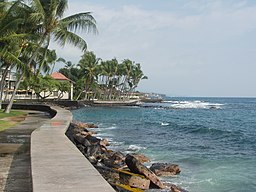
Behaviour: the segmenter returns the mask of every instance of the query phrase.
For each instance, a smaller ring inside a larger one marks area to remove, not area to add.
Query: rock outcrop
[[[93,128],[97,127],[96,125],[78,122],[73,122],[70,127],[66,134],[67,134],[70,139],[84,155],[95,167],[109,183],[113,186],[116,191],[123,192],[127,192],[131,191],[138,192],[142,191],[155,192],[184,192],[186,191],[175,185],[164,184],[157,176],[167,176],[174,175],[180,173],[180,169],[178,165],[165,163],[154,163],[149,170],[143,163],[151,161],[145,155],[136,153],[128,154],[126,155],[118,151],[107,150],[109,143],[107,139],[100,139],[94,136],[96,133],[90,129],[90,131],[86,128]]]
[[[128,167],[131,171],[135,173],[144,175],[147,178],[152,182],[152,186],[155,187],[156,185],[156,187],[161,189],[165,188],[165,187],[158,177],[149,169],[138,161],[134,156],[128,154],[126,157],[125,161]]]
[[[172,176],[180,173],[181,171],[179,166],[175,164],[165,163],[153,163],[150,168],[150,170],[154,172],[157,176]]]

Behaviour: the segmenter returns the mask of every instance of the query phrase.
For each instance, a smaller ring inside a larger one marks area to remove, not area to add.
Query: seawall
[[[72,115],[70,111],[64,109],[56,106],[52,107],[43,105],[14,105],[13,108],[20,109],[36,110],[49,112],[51,114],[52,118],[32,132],[31,139],[31,174],[33,187],[33,191],[38,192],[49,192],[54,191],[68,192],[72,191],[103,192],[113,192],[115,191],[100,174],[81,153],[76,147],[68,138],[65,133],[69,126],[72,119]]]

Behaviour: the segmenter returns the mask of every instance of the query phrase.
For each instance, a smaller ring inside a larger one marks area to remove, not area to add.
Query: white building
[[[2,96],[2,100],[8,100],[10,99],[15,87],[15,84],[17,80],[16,73],[9,70],[5,81],[4,90]],[[70,91],[68,92],[64,92],[62,97],[59,99],[72,100],[73,100],[73,83],[75,83],[62,74],[58,72],[54,72],[56,73],[51,74],[51,77],[58,81],[63,82],[67,81],[70,82]],[[36,95],[33,90],[17,90],[17,92],[15,96],[15,99],[38,99]],[[46,99],[57,99],[61,92],[58,90],[56,90],[52,92],[52,94]],[[0,70],[0,79],[1,81],[2,77],[3,70]]]
[[[61,99],[73,100],[73,86],[74,82],[61,73],[57,72],[55,72],[51,74],[51,77],[58,81],[63,82],[68,81],[70,84],[70,91],[68,92],[63,93],[63,97]],[[57,99],[60,93],[60,91],[59,90],[55,90],[47,99]]]

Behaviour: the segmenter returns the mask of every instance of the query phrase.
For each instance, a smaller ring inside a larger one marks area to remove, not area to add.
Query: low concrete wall
[[[13,104],[12,109],[28,110],[34,110],[48,112],[52,118],[53,117],[56,115],[56,112],[57,114],[56,110],[55,110],[49,106],[40,104]],[[6,108],[7,104],[6,105],[5,103],[1,105],[3,106],[1,107]]]
[[[70,111],[64,109],[59,107],[51,107],[43,105],[14,105],[14,108],[19,109],[24,109],[46,111],[50,113],[53,118],[48,121],[43,125],[32,132],[31,139],[31,169],[33,189],[34,192],[68,192],[73,191],[80,192],[113,192],[115,191],[100,174],[81,153],[76,147],[68,138],[65,133],[69,126],[72,119],[72,115]]]

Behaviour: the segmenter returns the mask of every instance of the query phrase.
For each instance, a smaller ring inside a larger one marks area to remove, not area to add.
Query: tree
[[[76,100],[83,96],[85,100],[86,99],[90,100],[91,98],[95,98],[105,100],[110,100],[123,98],[124,99],[129,99],[129,93],[136,89],[141,79],[148,79],[143,73],[140,63],[136,63],[128,59],[126,59],[120,64],[116,58],[109,60],[103,61],[97,57],[93,52],[87,51],[82,55],[78,65],[71,65],[71,67],[67,66],[67,65],[58,71],[63,74],[70,79],[75,82],[75,94]]]
[[[131,89],[129,90],[134,91],[135,89],[138,85],[140,81],[140,80],[144,79],[148,79],[148,77],[144,75],[142,70],[141,69],[141,65],[137,63],[138,64],[135,64],[131,73],[131,79],[129,81],[131,85]]]
[[[115,59],[104,61],[102,62],[101,67],[101,75],[106,77],[106,81],[105,81],[107,92],[108,92],[106,96],[108,97],[106,98],[111,100],[113,95],[112,95],[118,84],[119,80],[118,72],[119,70],[119,66],[118,62],[116,58],[113,58]]]
[[[29,21],[33,22],[37,33],[41,35],[37,42],[38,45],[27,63],[27,66],[31,66],[32,63],[35,59],[39,52],[40,48],[44,48],[46,52],[47,51],[52,38],[62,46],[63,46],[67,43],[71,44],[83,50],[86,50],[87,45],[84,39],[74,33],[78,30],[88,32],[97,32],[96,27],[96,22],[90,12],[80,13],[76,14],[63,18],[63,16],[67,8],[67,0],[30,0],[29,3]],[[20,83],[25,75],[25,71],[23,71],[18,80],[14,91],[10,101],[5,111],[7,114],[10,111],[13,101],[15,93],[18,88]]]
[[[81,70],[83,75],[84,85],[85,97],[87,92],[92,91],[95,89],[95,85],[97,84],[97,79],[99,72],[99,63],[101,59],[95,57],[97,56],[92,52],[91,52],[88,51],[84,53],[81,58],[78,65],[79,66]]]
[[[70,86],[71,86],[70,82],[66,81],[62,82],[59,82],[57,86],[57,90],[60,91],[59,96],[58,94],[58,99],[61,99],[63,96],[65,92],[69,92],[70,90]]]
[[[52,78],[51,76],[47,75],[46,76],[38,75],[36,76],[34,75],[30,77],[25,79],[21,84],[21,88],[22,87],[27,90],[33,90],[38,98],[43,99],[45,99],[51,95],[53,91],[54,91],[61,87],[59,82]]]
[[[1,1],[0,4],[0,59],[2,72],[2,76],[0,84],[0,109],[2,101],[3,94],[3,90],[6,78],[8,71],[15,66],[20,69],[23,67],[23,64],[19,57],[21,56],[21,54],[27,46],[27,42],[26,38],[28,38],[29,34],[23,32],[25,30],[21,30],[28,22],[27,18],[27,14],[25,10],[21,1],[10,2],[6,1]]]

